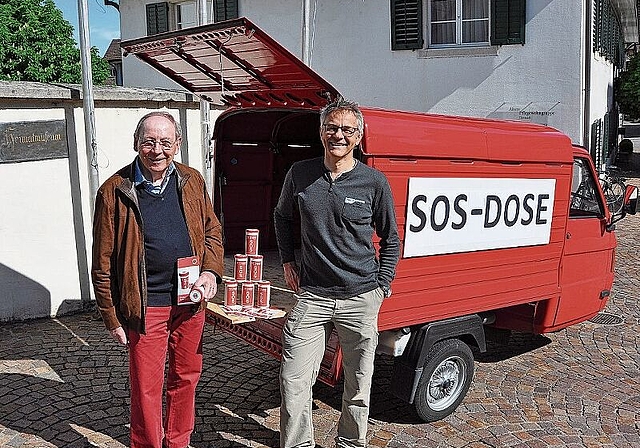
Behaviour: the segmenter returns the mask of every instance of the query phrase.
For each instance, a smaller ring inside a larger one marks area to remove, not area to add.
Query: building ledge
[[[498,50],[498,46],[485,46],[481,47],[458,47],[438,48],[418,50],[417,58],[447,58],[470,57],[488,57],[497,56]]]
[[[81,100],[83,96],[82,85],[77,84],[45,83],[14,81],[0,81],[0,99],[27,99],[34,98],[56,100]],[[94,101],[155,101],[164,102],[168,101],[183,102],[199,102],[198,98],[188,92],[160,89],[94,85],[93,90]]]

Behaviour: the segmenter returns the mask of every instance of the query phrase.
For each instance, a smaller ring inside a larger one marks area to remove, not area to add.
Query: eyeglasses
[[[340,129],[345,137],[349,137],[353,136],[359,129],[355,127],[345,126],[339,126],[331,124],[324,124],[323,127],[326,133],[330,135],[336,134]]]
[[[162,150],[170,150],[175,143],[167,139],[163,139],[158,141],[153,139],[148,139],[144,140],[140,143],[140,147],[146,150],[150,150],[155,149],[156,145],[159,144]]]

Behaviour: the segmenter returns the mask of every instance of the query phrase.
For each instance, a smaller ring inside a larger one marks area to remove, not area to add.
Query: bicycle
[[[603,173],[600,174],[599,178],[601,185],[610,213],[615,214],[619,213],[622,209],[624,200],[624,196],[626,189],[626,185],[625,183],[626,179],[614,173],[618,172],[618,168],[614,166],[608,166]]]

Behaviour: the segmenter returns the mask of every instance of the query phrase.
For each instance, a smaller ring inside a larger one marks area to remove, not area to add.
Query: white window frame
[[[198,3],[194,0],[184,0],[175,2],[172,5],[172,13],[174,28],[176,30],[180,30],[184,28],[196,26],[198,25]],[[209,23],[213,23],[214,18],[213,15],[213,0],[207,0],[207,19]],[[185,20],[183,12],[183,7],[191,7],[193,10],[193,16]]]
[[[456,13],[455,17],[456,37],[456,42],[446,43],[440,43],[436,44],[432,43],[432,28],[434,24],[445,23],[451,23],[455,20],[432,21],[431,13],[432,9],[431,6],[433,0],[429,0],[425,2],[427,10],[425,16],[428,17],[426,35],[428,38],[428,48],[445,48],[468,47],[486,47],[490,45],[491,19],[491,7],[490,0],[487,0],[487,17],[479,19],[462,19],[462,5],[464,0],[456,0]],[[480,22],[483,21],[487,23],[487,30],[486,41],[470,42],[462,42],[462,36],[463,24],[466,22]]]

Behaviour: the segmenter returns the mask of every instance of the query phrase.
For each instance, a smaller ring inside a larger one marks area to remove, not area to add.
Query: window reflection
[[[571,192],[570,217],[587,216],[596,216],[600,217],[604,215],[602,205],[599,198],[596,182],[593,176],[586,159],[578,158],[574,160]]]

